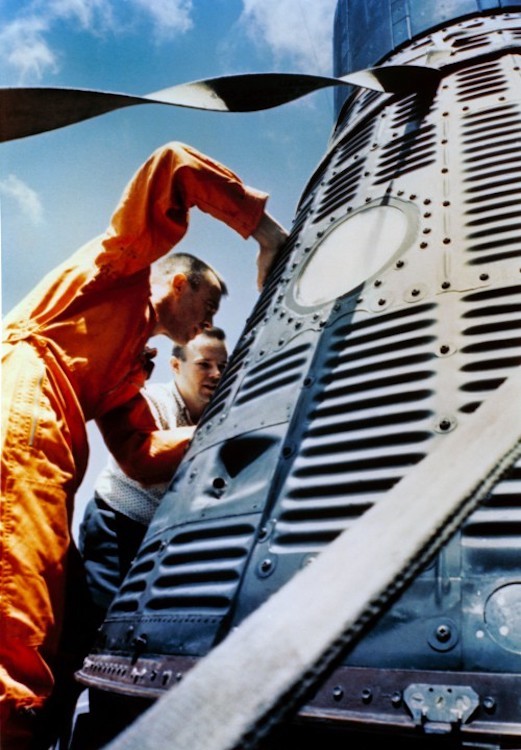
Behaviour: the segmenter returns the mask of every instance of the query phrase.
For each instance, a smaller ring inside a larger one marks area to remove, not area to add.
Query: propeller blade
[[[294,73],[273,73],[243,74],[185,83],[142,96],[88,89],[35,87],[0,88],[0,141],[4,142],[56,129],[129,106],[153,103],[224,112],[252,112],[279,106],[326,87],[352,85],[390,93],[407,93],[438,82],[441,74],[435,67],[401,65],[368,69],[338,78]]]

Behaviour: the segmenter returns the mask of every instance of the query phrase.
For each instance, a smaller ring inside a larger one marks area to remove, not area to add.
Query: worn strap
[[[327,87],[336,86],[356,86],[389,93],[408,93],[436,85],[441,75],[440,71],[428,65],[388,65],[354,72],[339,78],[295,73],[256,73],[228,76],[184,83],[142,96],[124,93],[72,88],[46,87],[0,87],[0,142],[21,138],[59,128],[129,106],[148,104],[160,104],[224,112],[251,112],[276,107]]]
[[[183,679],[108,746],[108,750],[155,750],[164,746],[172,750],[226,750],[252,747],[287,711],[297,707],[299,699],[350,642],[363,624],[380,610],[383,602],[406,583],[431,553],[440,546],[521,454],[521,368],[496,389],[467,421],[442,439],[434,450],[373,507],[250,616],[219,645],[193,667]]]

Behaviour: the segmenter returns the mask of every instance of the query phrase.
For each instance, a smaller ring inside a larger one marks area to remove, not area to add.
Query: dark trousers
[[[79,549],[83,560],[87,583],[93,603],[99,611],[100,625],[108,608],[125,577],[144,537],[147,527],[114,510],[96,494],[87,504],[79,532]]]

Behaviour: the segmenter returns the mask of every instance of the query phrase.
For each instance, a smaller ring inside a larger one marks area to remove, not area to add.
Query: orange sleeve
[[[123,405],[107,412],[96,420],[106,445],[125,473],[133,479],[143,484],[152,484],[169,481],[175,472],[187,449],[196,427],[179,427],[166,430],[159,430],[145,398],[139,394]]]
[[[155,151],[136,173],[126,188],[102,242],[103,249],[98,258],[98,265],[109,267],[116,274],[130,274],[148,266],[167,252],[180,241],[188,228],[190,207],[196,207],[228,225],[244,238],[249,237],[256,229],[264,210],[268,195],[245,185],[232,171],[193,148],[178,142],[172,142]]]

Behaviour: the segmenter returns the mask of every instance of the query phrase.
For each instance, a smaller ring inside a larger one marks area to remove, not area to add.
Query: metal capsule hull
[[[325,156],[303,193],[287,247],[249,319],[217,391],[198,428],[192,446],[152,522],[139,553],[106,618],[97,643],[78,676],[82,683],[118,695],[153,701],[332,540],[378,502],[441,441],[469,419],[482,401],[521,363],[521,12],[469,17],[415,39],[387,58],[393,64],[437,65],[443,74],[440,83],[406,96],[363,91],[352,94],[341,112]],[[505,747],[521,734],[521,721],[516,700],[521,681],[521,468],[518,463],[409,586],[363,629],[337,668],[300,710],[298,721],[402,733],[434,732],[495,741]]]

